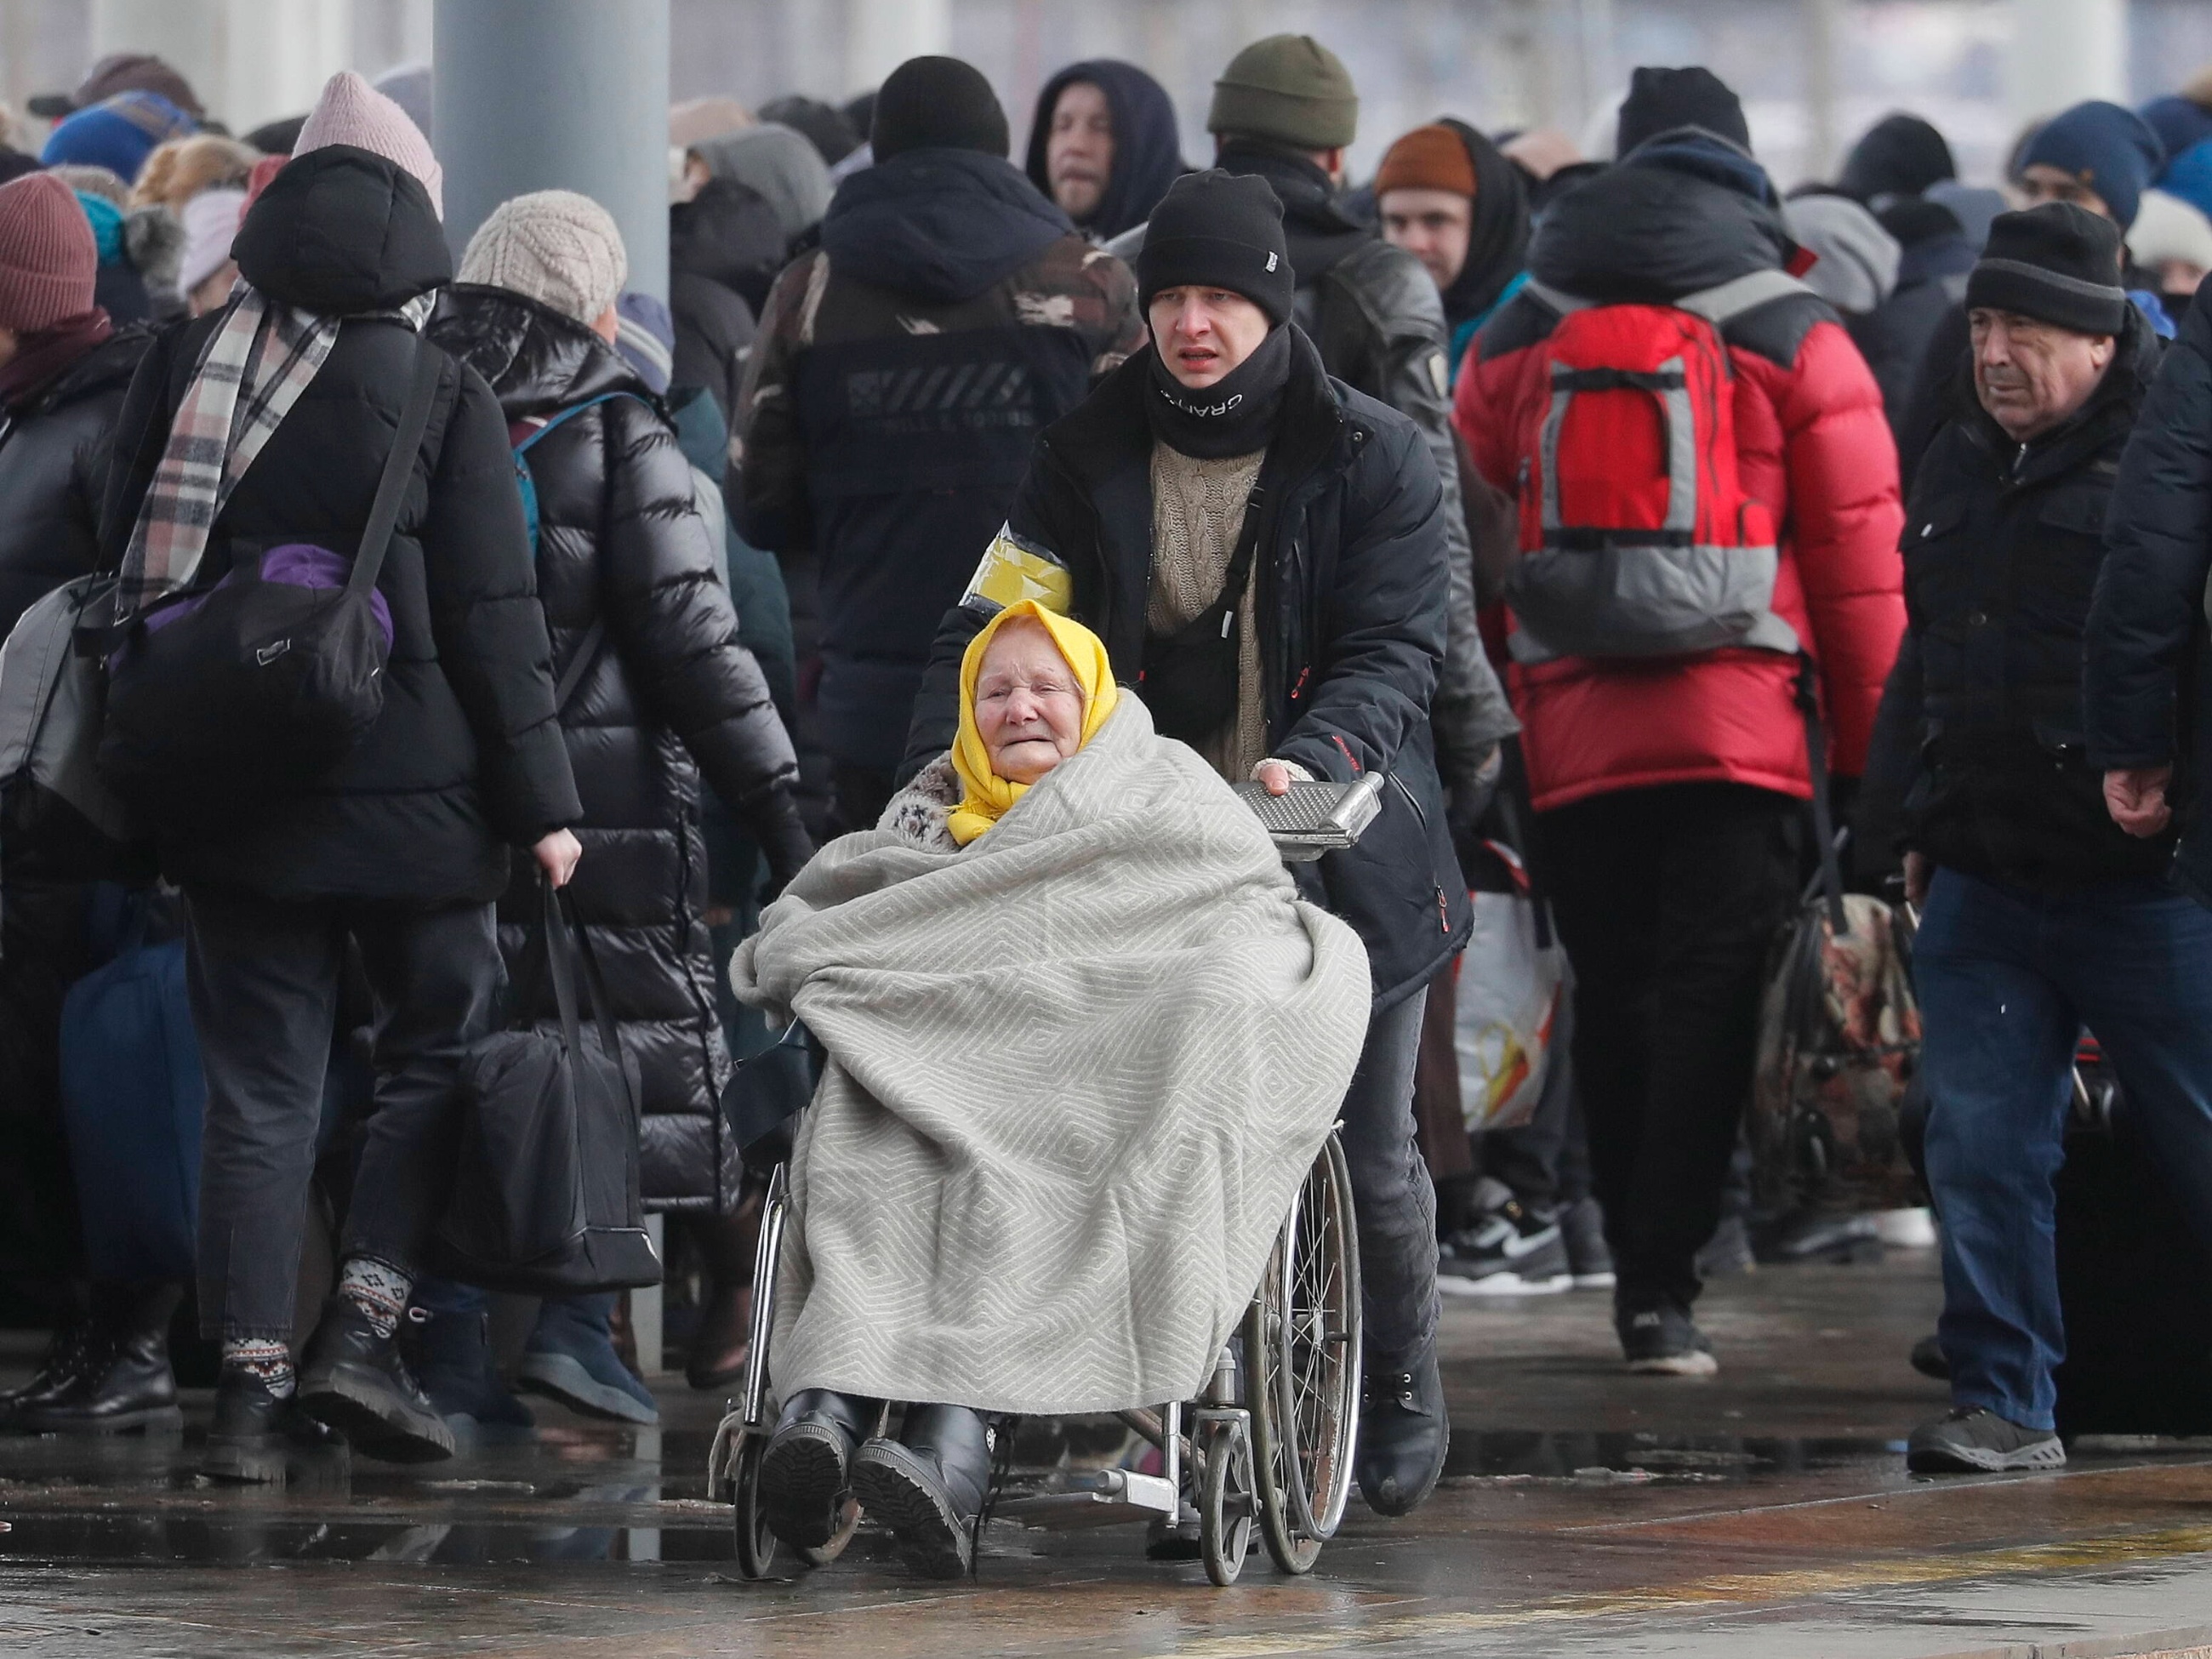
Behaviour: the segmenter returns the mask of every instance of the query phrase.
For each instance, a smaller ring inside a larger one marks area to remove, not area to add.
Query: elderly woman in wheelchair
[[[1026,601],[1000,612],[964,654],[956,746],[894,799],[879,828],[833,842],[770,908],[731,969],[740,998],[805,1023],[828,1054],[823,1078],[795,1137],[769,1361],[782,1407],[757,1468],[765,1525],[802,1553],[829,1543],[855,1498],[925,1572],[960,1574],[988,1486],[995,1419],[1125,1411],[1200,1397],[1238,1329],[1350,1083],[1368,1024],[1367,957],[1350,927],[1299,900],[1260,818],[1187,746],[1157,736],[1141,701],[1115,687],[1104,646],[1081,626]],[[897,1439],[882,1434],[891,1401],[906,1403]]]

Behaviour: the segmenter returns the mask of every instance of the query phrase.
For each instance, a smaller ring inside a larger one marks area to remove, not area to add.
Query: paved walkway
[[[362,1463],[329,1489],[246,1495],[201,1486],[188,1472],[205,1397],[183,1443],[0,1441],[0,1656],[139,1656],[658,1655],[1119,1656],[1711,1655],[1762,1659],[2000,1654],[2070,1659],[2189,1650],[2212,1659],[2212,1443],[2092,1443],[2059,1475],[1930,1481],[1905,1476],[1898,1443],[1944,1395],[1905,1364],[1909,1343],[1931,1327],[1939,1293],[1925,1253],[1895,1253],[1883,1264],[1765,1270],[1715,1285],[1702,1312],[1724,1364],[1710,1381],[1628,1378],[1617,1367],[1604,1296],[1577,1292],[1506,1307],[1449,1304],[1446,1334],[1456,1437],[1451,1474],[1435,1501],[1407,1522],[1381,1522],[1358,1507],[1310,1579],[1280,1579],[1257,1554],[1235,1589],[1212,1589],[1197,1567],[1149,1565],[1132,1529],[1059,1534],[995,1525],[978,1580],[951,1587],[918,1583],[865,1530],[844,1560],[821,1573],[755,1585],[736,1581],[724,1508],[705,1501],[702,1457],[719,1404],[678,1388],[664,1394],[667,1427],[641,1435],[586,1424],[541,1402],[536,1443],[490,1448],[427,1470]]]

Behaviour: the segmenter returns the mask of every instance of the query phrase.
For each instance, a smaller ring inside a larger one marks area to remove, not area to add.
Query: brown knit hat
[[[1417,128],[1401,137],[1386,152],[1373,184],[1377,197],[1394,190],[1419,188],[1443,191],[1474,198],[1479,188],[1467,144],[1449,127],[1437,124]]]
[[[26,174],[0,187],[0,326],[19,334],[37,333],[92,309],[98,257],[89,222],[72,191],[63,181],[44,172]]]

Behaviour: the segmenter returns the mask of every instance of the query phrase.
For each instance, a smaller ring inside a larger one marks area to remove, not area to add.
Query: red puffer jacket
[[[1778,298],[1733,319],[1723,331],[1735,375],[1739,472],[1745,492],[1767,503],[1783,532],[1773,611],[1796,629],[1818,662],[1832,769],[1855,777],[1862,769],[1881,693],[1904,629],[1898,463],[1876,384],[1832,310],[1808,292]],[[1566,658],[1510,671],[1535,807],[1541,811],[1611,791],[1686,781],[1735,781],[1802,798],[1810,795],[1803,728],[1794,699],[1796,663],[1775,653],[1732,648],[1692,658],[1648,659]],[[1534,279],[1549,288],[1599,302],[1662,301],[1782,264],[1793,249],[1771,209],[1711,176],[1634,158],[1561,198],[1543,223],[1530,257]],[[1520,466],[1515,438],[1524,399],[1549,398],[1538,345],[1556,323],[1556,313],[1525,292],[1501,311],[1474,341],[1458,380],[1454,417],[1484,476],[1510,494]]]

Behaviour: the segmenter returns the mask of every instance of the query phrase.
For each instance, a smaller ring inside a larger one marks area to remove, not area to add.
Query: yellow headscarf
[[[1091,741],[1116,706],[1118,693],[1107,650],[1097,636],[1083,625],[1025,599],[1003,609],[970,641],[961,665],[958,731],[951,755],[966,793],[947,823],[954,841],[963,847],[982,835],[1024,793],[1028,786],[998,777],[975,720],[975,699],[981,667],[993,638],[1002,626],[1016,617],[1032,617],[1043,625],[1074,675],[1085,702],[1078,748]]]

